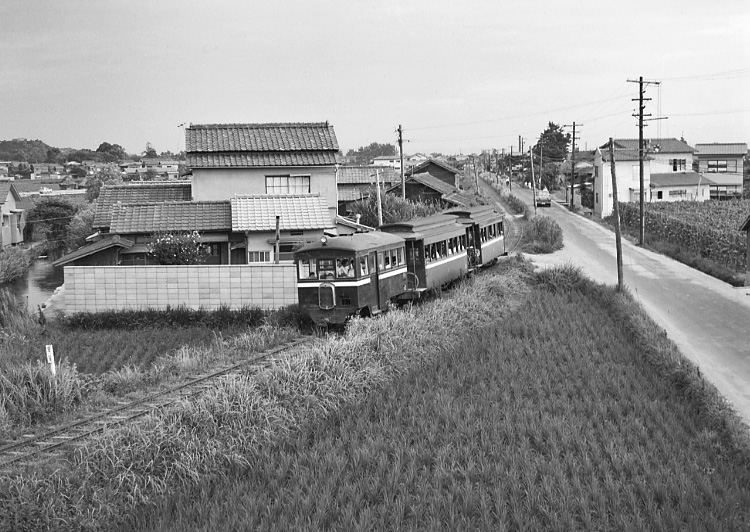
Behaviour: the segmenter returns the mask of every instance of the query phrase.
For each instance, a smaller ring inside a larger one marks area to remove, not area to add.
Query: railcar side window
[[[425,245],[424,248],[424,252],[425,262],[431,262],[430,249],[429,245]]]
[[[335,263],[334,259],[319,259],[318,264],[318,279],[333,279],[335,276]]]
[[[383,270],[384,268],[384,256],[383,252],[379,252],[377,253],[378,263],[378,268],[379,270]]]
[[[390,250],[386,250],[383,252],[384,260],[384,269],[390,269],[391,267],[391,261]]]
[[[391,249],[393,250],[390,250],[391,260],[391,267],[394,268],[398,265],[397,251],[395,249]]]
[[[369,275],[368,265],[366,256],[364,256],[360,258],[360,272],[361,276],[365,276]]]
[[[316,263],[314,259],[312,260],[300,260],[298,266],[298,271],[299,279],[317,278]]]

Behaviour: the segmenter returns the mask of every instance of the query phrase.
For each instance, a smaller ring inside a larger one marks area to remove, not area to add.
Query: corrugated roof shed
[[[379,176],[379,182],[389,184],[394,182],[401,177],[397,174],[394,168],[390,167],[372,165],[370,166],[339,166],[337,184],[375,184],[376,180],[376,171]]]
[[[670,173],[651,173],[650,178],[651,188],[671,186],[696,186],[700,184],[710,185],[714,184],[712,180],[695,172],[680,172],[678,173],[672,172]]]
[[[747,143],[709,143],[707,144],[696,144],[695,146],[698,157],[721,155],[726,156],[744,156],[748,154]]]
[[[325,199],[318,195],[311,194],[307,195],[264,195],[238,196],[230,200],[232,213],[232,231],[275,231],[276,223],[276,216],[280,216],[280,229],[285,231],[292,230],[325,229],[334,227]]]

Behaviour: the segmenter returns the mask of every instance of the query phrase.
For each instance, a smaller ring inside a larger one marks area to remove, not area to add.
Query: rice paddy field
[[[424,306],[403,308],[377,319],[354,320],[343,335],[324,338],[254,378],[239,375],[196,401],[100,436],[52,467],[36,467],[0,478],[0,530],[638,530],[746,530],[750,528],[750,446],[747,429],[695,367],[685,360],[628,295],[594,284],[569,267],[534,274],[525,262],[512,260]]]

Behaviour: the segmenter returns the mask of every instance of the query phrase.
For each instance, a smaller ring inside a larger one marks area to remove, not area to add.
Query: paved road
[[[678,346],[683,354],[699,366],[701,370],[735,408],[746,424],[750,425],[750,288],[733,288],[727,284],[664,256],[649,251],[623,240],[624,283],[649,314]],[[541,208],[538,212],[554,219],[563,228],[565,245],[563,249],[550,255],[528,256],[537,264],[543,267],[565,264],[577,265],[591,278],[598,282],[613,285],[617,284],[616,255],[614,234],[586,217],[570,213],[566,208],[553,202],[551,208]],[[530,204],[532,191],[513,186],[513,193]]]

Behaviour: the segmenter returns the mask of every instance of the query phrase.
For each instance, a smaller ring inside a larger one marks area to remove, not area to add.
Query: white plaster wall
[[[293,263],[278,264],[173,266],[68,266],[64,267],[65,287],[65,312],[70,313],[130,309],[161,309],[183,305],[193,309],[203,308],[210,310],[226,305],[235,310],[248,305],[270,310],[298,303],[295,267]]]

